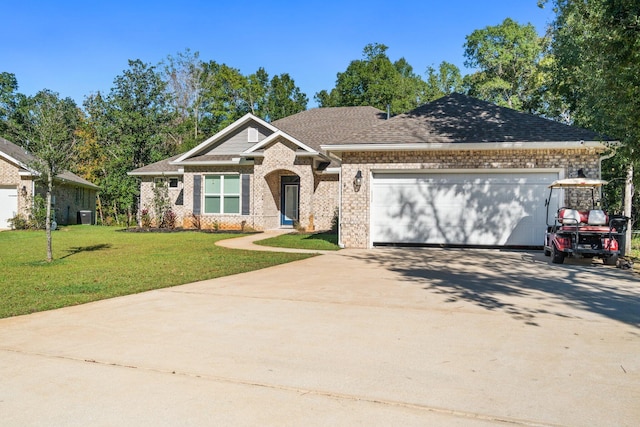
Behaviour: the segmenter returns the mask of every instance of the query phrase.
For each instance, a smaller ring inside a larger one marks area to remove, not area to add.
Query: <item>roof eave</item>
[[[127,172],[127,175],[132,176],[180,176],[184,175],[184,171],[146,171],[140,172],[130,171],[132,172]]]
[[[242,165],[253,164],[252,160],[245,159],[244,157],[258,157],[256,156],[244,156],[242,157],[235,157],[229,160],[211,160],[191,161],[187,160],[178,162],[171,162],[172,165],[189,166],[219,166]]]
[[[241,154],[245,155],[249,155],[260,149],[264,148],[275,141],[279,138],[283,138],[291,142],[303,150],[313,155],[318,155],[319,153],[315,150],[307,145],[303,143],[296,138],[292,136],[281,130],[279,130],[266,138],[262,141],[258,143],[246,150]]]
[[[529,142],[515,141],[513,142],[486,142],[464,143],[415,143],[353,144],[329,145],[322,145],[321,149],[332,155],[337,156],[341,153],[346,152],[400,151],[444,151],[499,150],[564,149],[606,148],[602,141],[551,141]]]
[[[214,143],[222,139],[245,124],[250,121],[254,121],[275,133],[279,130],[269,123],[250,113],[247,113],[242,117],[218,132],[214,135],[179,157],[176,161],[181,162],[189,158],[202,151]]]
[[[97,191],[100,190],[100,187],[95,185],[95,184],[79,182],[74,180],[71,180],[63,178],[56,177],[55,180],[62,182],[64,184],[68,184],[75,185],[81,187],[92,189]]]
[[[1,151],[0,152],[0,157],[4,158],[10,162],[25,170],[25,172],[22,171],[18,172],[22,175],[36,175],[37,173],[34,169],[30,167],[25,163],[19,160],[14,157],[7,154]]]
[[[330,175],[339,174],[341,170],[341,168],[339,167],[333,167],[331,168],[327,168],[319,173],[322,175]]]

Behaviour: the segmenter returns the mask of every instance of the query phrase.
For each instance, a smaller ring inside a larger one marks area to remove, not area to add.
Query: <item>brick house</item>
[[[141,178],[141,206],[151,206],[154,184],[160,180],[168,180],[173,205],[180,221],[188,227],[194,214],[205,227],[240,228],[247,226],[260,230],[297,225],[308,230],[328,229],[337,211],[339,215],[339,240],[344,247],[361,248],[393,244],[532,247],[541,245],[547,219],[545,200],[548,184],[557,179],[576,176],[580,168],[588,177],[600,177],[600,160],[607,149],[600,136],[590,131],[565,125],[458,94],[452,94],[388,120],[382,111],[369,107],[314,108],[271,123],[248,114],[188,152],[129,172]],[[572,195],[568,193],[550,201],[552,213]]]
[[[39,194],[44,196],[45,190],[36,182],[37,175],[28,165],[35,159],[33,155],[17,145],[5,139],[0,137],[0,229],[5,229],[10,227],[8,220],[18,214],[27,215],[34,195]],[[96,195],[99,187],[80,177],[70,172],[66,171],[55,178],[55,185],[52,197],[52,206],[54,210],[56,223],[64,225],[80,223],[79,216],[80,212],[91,212],[91,216],[95,215]]]

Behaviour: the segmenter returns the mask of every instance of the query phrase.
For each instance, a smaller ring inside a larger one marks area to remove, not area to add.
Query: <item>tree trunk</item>
[[[46,197],[46,222],[45,226],[47,242],[47,262],[52,262],[53,258],[52,251],[51,221],[51,212],[52,190],[53,186],[51,174],[48,174],[47,190]]]
[[[115,223],[120,226],[119,217],[117,205],[115,199],[113,202],[113,210],[115,218]]]
[[[103,210],[101,200],[99,194],[96,195],[97,200],[97,204],[98,212],[100,217],[101,225],[104,225],[104,221]]]
[[[198,107],[195,107],[194,112],[194,119],[195,124],[194,129],[194,137],[197,141],[198,133],[198,126],[199,112]]]
[[[631,218],[632,210],[633,184],[633,166],[629,165],[627,172],[626,180],[625,185],[624,208],[624,214],[626,217]],[[632,235],[633,223],[630,219],[627,228],[626,235],[625,256],[629,256],[631,252]]]

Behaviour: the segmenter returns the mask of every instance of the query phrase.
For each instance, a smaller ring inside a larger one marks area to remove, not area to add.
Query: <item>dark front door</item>
[[[299,217],[299,197],[300,179],[296,176],[283,176],[281,179],[281,225],[286,226],[294,226],[294,221],[298,221]]]

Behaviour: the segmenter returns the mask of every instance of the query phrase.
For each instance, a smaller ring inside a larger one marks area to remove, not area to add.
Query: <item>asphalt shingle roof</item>
[[[472,143],[495,142],[525,142],[596,141],[607,138],[591,131],[563,124],[536,116],[500,106],[461,94],[451,94],[419,107],[407,113],[399,115],[343,139],[340,144],[411,143]]]
[[[386,120],[386,113],[373,107],[340,107],[311,109],[274,121],[272,125],[297,139],[304,144],[321,152],[321,145],[364,144],[454,143],[513,142],[542,142],[593,141],[607,140],[608,138],[591,131],[567,125],[497,105],[461,94],[451,94],[419,107],[407,113]],[[169,164],[181,155],[179,155],[136,169],[133,173],[169,173],[179,171],[179,166]],[[232,156],[199,156],[188,160],[196,161],[213,160],[230,160]]]
[[[29,164],[35,160],[34,156],[23,148],[1,137],[0,138],[0,151],[25,165]]]
[[[368,128],[386,119],[386,114],[375,107],[344,107],[318,108],[307,110],[273,122],[272,125],[297,139],[304,144],[320,152],[320,145],[335,143],[354,133]],[[170,162],[180,157],[183,153],[137,169],[130,173],[136,174],[155,173],[166,173],[177,172],[181,166],[170,164]],[[230,160],[234,157],[238,157],[241,153],[237,155],[215,156],[205,155],[190,158],[186,161],[216,161]]]
[[[142,173],[142,174],[151,172],[156,173],[174,173],[179,171],[180,166],[169,164],[185,153],[182,153],[177,155],[164,159],[160,161],[143,166],[132,171],[132,173]]]
[[[36,159],[32,154],[21,147],[1,137],[0,138],[0,151],[19,162],[27,166]],[[76,175],[69,171],[65,171],[55,177],[63,181],[72,182],[84,186],[98,189],[99,187],[92,183]],[[20,166],[23,170],[27,170]]]
[[[310,109],[275,121],[271,124],[316,150],[321,152],[320,145],[336,143],[355,133],[364,131],[385,120],[387,114],[373,107],[364,106],[362,107],[338,107]]]

